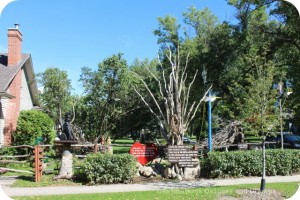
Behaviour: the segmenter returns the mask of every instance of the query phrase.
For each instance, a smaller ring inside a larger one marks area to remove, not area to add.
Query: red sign
[[[158,151],[156,145],[152,143],[146,144],[142,144],[138,142],[137,142],[135,143],[134,143],[130,150],[130,154],[131,154],[138,158],[137,159],[140,164],[144,165],[151,161],[158,155]]]

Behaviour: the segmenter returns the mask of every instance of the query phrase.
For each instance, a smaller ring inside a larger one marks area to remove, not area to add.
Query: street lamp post
[[[266,159],[265,154],[265,136],[263,136],[262,149],[262,176],[260,190],[262,193],[265,189],[266,181],[265,176],[266,178],[266,161],[265,157]]]
[[[211,108],[211,93],[209,90],[208,96],[209,100],[208,101],[208,148],[211,153],[212,150],[212,123]]]
[[[278,84],[279,100],[279,109],[280,109],[279,113],[280,117],[280,128],[281,144],[281,149],[283,149],[284,148],[283,143],[283,132],[282,117],[282,99],[284,94],[283,89],[283,83],[281,80]]]
[[[208,114],[208,149],[211,153],[212,149],[212,122],[211,118],[212,120],[211,113],[211,93],[209,90],[208,97],[208,112],[207,110]],[[205,87],[207,75],[207,71],[204,66],[203,72],[202,70],[202,74],[204,85]]]
[[[280,127],[281,143],[281,149],[285,148],[284,147],[283,134],[283,107],[286,100],[291,93],[292,95],[292,91],[289,90],[287,86],[286,91],[285,93],[284,88],[284,84],[281,80],[278,84],[278,88],[279,96],[278,95],[279,103],[279,107],[280,123]]]

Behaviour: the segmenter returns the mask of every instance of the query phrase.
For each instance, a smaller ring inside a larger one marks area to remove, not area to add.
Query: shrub
[[[228,177],[255,176],[261,176],[262,170],[262,151],[252,150],[250,151],[244,151],[222,152],[213,152],[209,153],[207,158],[202,161],[202,174],[207,177],[213,178]],[[300,172],[300,150],[283,149],[285,150],[277,149],[273,149],[271,150],[266,150],[266,175],[270,176],[273,175],[289,175],[295,173]]]
[[[28,110],[26,111],[21,111],[18,121],[16,130],[13,135],[14,139],[14,144],[17,145],[24,145],[22,144],[34,145],[36,141],[38,138],[42,138],[42,142],[45,143],[50,144],[54,141],[55,135],[54,127],[54,123],[50,117],[46,114],[40,111],[34,110]]]
[[[80,179],[85,178],[88,183],[93,184],[107,184],[118,183],[122,182],[131,181],[136,173],[136,159],[132,155],[128,154],[104,154],[99,153],[95,154],[90,154],[84,161],[83,165],[79,171],[75,173],[76,177]],[[85,180],[80,180],[83,181]]]

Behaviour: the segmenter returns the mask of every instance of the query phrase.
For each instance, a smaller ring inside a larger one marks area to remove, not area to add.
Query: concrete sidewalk
[[[184,189],[201,187],[218,186],[245,184],[260,183],[262,177],[256,177],[229,179],[205,179],[194,181],[180,181],[158,182],[152,183],[130,184],[114,184],[108,185],[86,186],[67,186],[47,187],[25,188],[20,188],[10,187],[13,181],[13,178],[7,178],[6,181],[4,177],[0,177],[0,182],[2,189],[7,195],[11,197],[16,196],[32,196],[53,195],[76,194],[99,193],[119,192],[140,191],[148,191],[174,189]],[[266,183],[283,182],[300,182],[300,175],[296,175],[292,176],[278,176],[266,177]]]

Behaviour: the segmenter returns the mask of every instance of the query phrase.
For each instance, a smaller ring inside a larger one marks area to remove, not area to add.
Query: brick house
[[[35,81],[33,68],[32,63],[31,54],[22,54],[21,48],[22,44],[22,35],[19,29],[19,25],[15,23],[15,28],[8,28],[8,49],[7,53],[0,53],[0,145],[10,145],[12,142],[12,132],[16,129],[17,121],[19,114],[21,110],[28,110],[33,109],[37,101],[37,86]]]

